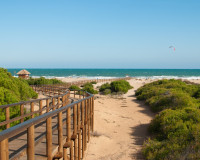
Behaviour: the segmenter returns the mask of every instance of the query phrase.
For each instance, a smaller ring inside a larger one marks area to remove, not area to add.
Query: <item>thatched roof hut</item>
[[[25,79],[29,78],[29,76],[31,73],[24,69],[25,70],[22,70],[17,73],[18,77]]]

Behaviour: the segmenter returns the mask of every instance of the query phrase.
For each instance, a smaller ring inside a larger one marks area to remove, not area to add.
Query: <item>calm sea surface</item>
[[[27,69],[31,74],[32,77],[39,77],[43,76],[47,78],[60,77],[79,77],[98,78],[102,78],[119,77],[123,77],[128,76],[132,77],[145,78],[180,78],[195,79],[199,79],[200,77],[200,69]],[[13,76],[17,76],[17,72],[21,70],[22,69],[8,69],[8,71],[12,73]]]

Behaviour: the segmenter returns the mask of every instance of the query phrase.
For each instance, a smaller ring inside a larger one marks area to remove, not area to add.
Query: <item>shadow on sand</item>
[[[138,146],[142,146],[144,142],[148,139],[149,136],[150,138],[150,134],[148,132],[148,128],[150,124],[148,123],[146,124],[140,124],[136,126],[132,127],[131,128],[131,132],[130,134],[132,138],[133,142],[134,145]],[[149,106],[145,105],[146,104],[142,101],[137,100],[135,96],[136,95],[132,95],[129,97],[133,97],[133,102],[138,104],[138,107],[142,109],[138,111],[152,118],[155,116],[155,115],[156,114],[151,111]],[[143,155],[141,150],[137,150],[135,153],[131,154],[131,157],[134,159],[141,160],[145,160],[145,159]]]

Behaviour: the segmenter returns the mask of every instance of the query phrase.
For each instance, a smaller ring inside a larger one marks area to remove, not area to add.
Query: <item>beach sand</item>
[[[137,80],[133,79],[129,80],[130,84],[135,87],[134,89],[129,90],[127,94],[121,96],[115,97],[108,96],[98,95],[95,101],[95,112],[94,110],[95,118],[95,128],[90,141],[87,148],[84,160],[121,160],[144,159],[141,153],[142,143],[147,139],[148,135],[147,128],[154,115],[150,110],[148,106],[144,105],[144,103],[137,101],[134,95],[135,94],[135,90],[146,83],[150,82],[152,80]]]
[[[121,96],[113,96],[95,95],[95,101],[94,118],[95,122],[94,127],[94,131],[88,144],[84,160],[139,160],[144,158],[141,152],[142,146],[145,140],[149,137],[147,129],[152,119],[154,118],[155,114],[151,112],[150,108],[140,101],[136,100],[135,91],[140,87],[147,83],[153,82],[157,79],[138,79],[134,78],[128,81],[134,88],[128,91],[128,93]],[[196,83],[200,83],[200,80],[189,80]],[[99,83],[94,86],[97,87],[103,83]],[[67,79],[63,79],[63,81],[67,82]]]

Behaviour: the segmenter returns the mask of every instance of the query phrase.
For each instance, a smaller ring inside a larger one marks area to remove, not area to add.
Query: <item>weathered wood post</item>
[[[43,106],[42,101],[41,99],[39,102],[39,110],[40,110],[39,114],[42,115],[42,104]]]
[[[34,160],[35,159],[34,156],[35,149],[34,136],[34,125],[30,126],[27,130],[27,159],[30,160]]]
[[[74,142],[74,159],[77,160],[78,158],[78,148],[77,133],[77,106],[76,103],[73,107],[73,122],[74,128],[73,126],[74,130],[73,134],[72,139]]]
[[[68,108],[67,110],[66,117],[67,121],[66,126],[67,124],[66,128],[67,138],[66,142],[63,147],[64,160],[68,160],[69,158],[67,154],[67,148],[70,148],[70,160],[74,159],[73,158],[73,145],[71,141],[71,108]]]
[[[23,116],[24,114],[24,104],[21,104],[20,107],[20,115]],[[24,118],[21,118],[20,121],[22,124],[24,122]]]
[[[85,103],[85,118],[84,125],[85,123],[84,128],[85,126],[84,131],[85,129],[84,138],[84,143],[85,141],[84,146],[85,151],[87,147],[87,121],[88,117],[87,113],[88,111],[87,110],[88,106],[87,101],[88,101],[86,98]]]
[[[8,107],[6,107],[5,111],[6,109],[6,121],[10,120],[10,108]],[[10,128],[10,123],[7,123],[6,125],[6,129]]]
[[[52,160],[52,117],[48,117],[50,118],[47,118],[46,123],[46,148],[47,158],[48,160]]]
[[[87,125],[88,123],[88,143],[90,140],[90,127],[91,123],[90,125],[91,113],[90,115],[91,111],[90,108],[91,110],[90,103],[91,105],[90,100],[91,100],[89,97],[88,102],[88,108],[87,106],[88,112],[87,111],[88,116],[87,118],[88,122]]]
[[[85,128],[84,121],[85,123],[84,118],[84,107],[85,101],[82,101],[81,104],[81,121],[82,135],[82,159],[84,156],[85,147],[84,149],[85,146]]]
[[[82,159],[81,158],[81,128],[80,130],[81,122],[80,108],[80,105],[82,104],[78,103],[78,104],[77,108],[78,106],[77,111],[78,113],[77,114],[78,128],[78,160]]]
[[[94,132],[94,95],[92,98],[92,132]]]
[[[55,107],[55,98],[52,98],[52,100],[53,110],[57,109]],[[57,101],[57,103],[58,103],[58,102]]]
[[[33,115],[34,109],[34,102],[31,102],[31,114],[32,112],[31,118],[34,118],[34,113]]]
[[[61,154],[63,150],[63,129],[62,116],[62,112],[59,112],[58,115],[58,142],[59,146],[58,150]],[[57,101],[58,107],[59,109],[60,107],[60,98],[58,98],[58,103]],[[62,102],[64,103],[64,95],[62,98]],[[64,106],[64,104],[61,105]]]
[[[49,99],[46,99],[46,113],[50,112],[49,111]]]
[[[8,139],[6,139],[0,142],[0,160],[9,160],[9,155],[8,144],[7,146],[8,142]]]

